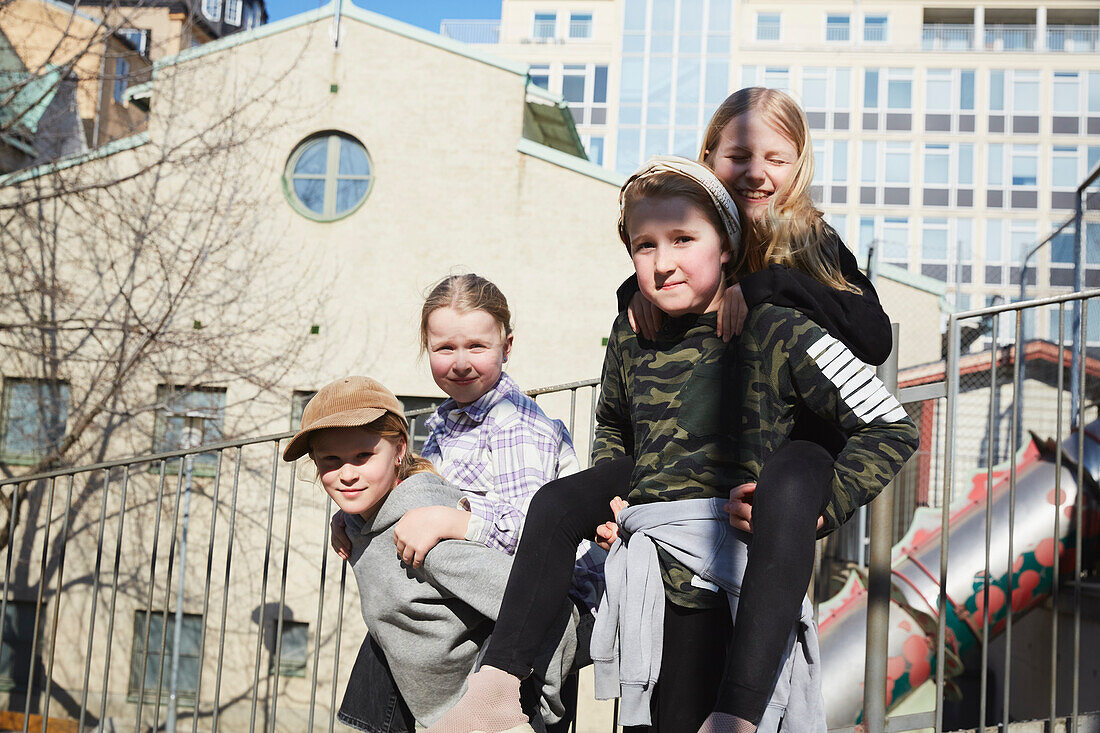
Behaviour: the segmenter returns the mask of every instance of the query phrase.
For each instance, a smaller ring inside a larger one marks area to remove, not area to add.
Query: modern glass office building
[[[1020,297],[1021,266],[1029,252],[1072,216],[1076,186],[1100,160],[1100,1],[1075,0],[1047,3],[1002,0],[993,7],[957,0],[875,2],[834,0],[504,0],[497,52],[532,63],[532,73],[569,101],[593,159],[625,175],[656,152],[696,156],[708,117],[730,91],[755,84],[789,91],[804,105],[811,125],[815,157],[815,198],[857,256],[865,259],[873,247],[882,262],[945,285],[949,305],[965,308]],[[1070,228],[1029,257],[1026,275],[1028,296],[1064,291],[1073,285],[1073,234]],[[1100,286],[1100,220],[1087,216],[1086,286]],[[571,31],[578,16],[594,24],[590,35],[575,37]],[[1035,336],[1056,333],[1056,324],[1036,324]],[[551,17],[555,22],[553,39],[544,38]],[[1093,335],[1100,344],[1099,317]]]

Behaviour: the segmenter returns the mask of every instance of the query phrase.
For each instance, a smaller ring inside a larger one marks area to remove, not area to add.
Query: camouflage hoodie
[[[826,532],[836,528],[861,504],[871,500],[898,471],[918,444],[915,426],[866,365],[856,359],[847,348],[798,311],[762,303],[751,311],[740,339],[725,343],[715,335],[716,313],[668,319],[653,343],[637,337],[623,313],[616,319],[607,346],[599,401],[593,463],[632,454],[635,460],[628,502],[636,504],[692,498],[726,497],[733,486],[756,479],[766,459],[789,435],[799,410],[806,409],[841,427],[847,439],[837,459],[833,493],[826,509]],[[722,600],[714,593],[693,584],[693,574],[667,554],[659,555],[668,599],[685,607],[713,607]]]

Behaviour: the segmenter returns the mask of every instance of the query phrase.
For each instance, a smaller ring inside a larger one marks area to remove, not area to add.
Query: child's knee
[[[754,526],[773,517],[778,521],[789,521],[800,518],[816,522],[819,512],[822,498],[832,485],[834,458],[825,448],[813,442],[796,440],[784,443],[768,460],[761,472],[753,508]]]

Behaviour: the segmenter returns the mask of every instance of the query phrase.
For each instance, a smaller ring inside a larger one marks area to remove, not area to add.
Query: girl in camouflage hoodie
[[[723,104],[733,110],[706,141],[703,154],[752,225],[741,253],[712,192],[674,173],[643,171],[624,187],[621,235],[631,254],[643,295],[670,316],[651,338],[635,334],[625,313],[619,315],[609,340],[597,416],[599,426],[592,470],[546,486],[536,495],[482,671],[470,678],[470,694],[431,731],[504,731],[520,724],[512,690],[530,669],[529,657],[546,642],[541,608],[568,587],[569,548],[611,514],[605,501],[626,486],[631,503],[721,496],[736,486],[730,519],[756,531],[729,655],[725,653],[732,623],[718,595],[666,556],[661,556],[666,602],[664,646],[678,653],[665,655],[656,687],[653,723],[656,730],[754,730],[766,703],[811,570],[815,532],[833,529],[880,491],[916,447],[916,429],[865,364],[800,311],[765,305],[753,309],[740,345],[719,339],[717,311],[727,292],[722,274],[799,269],[798,288],[777,288],[774,293],[798,293],[814,306],[833,299],[820,313],[844,312],[834,304],[877,302],[872,289],[853,286],[844,265],[851,259],[808,200],[812,161],[804,115],[790,99],[765,90],[747,90]],[[789,440],[799,412],[811,412],[842,431],[838,456],[815,444]],[[849,331],[875,324],[865,319],[845,323]],[[746,502],[757,479],[762,487],[752,507]],[[685,255],[701,248],[707,256],[697,262]]]

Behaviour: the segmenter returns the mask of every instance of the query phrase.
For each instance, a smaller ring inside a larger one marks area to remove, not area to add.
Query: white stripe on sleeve
[[[845,345],[825,333],[821,338],[807,349],[807,353],[821,372],[837,389],[844,404],[865,424],[877,419],[889,422],[897,422],[908,416],[897,400],[877,377],[870,366],[856,358]]]

